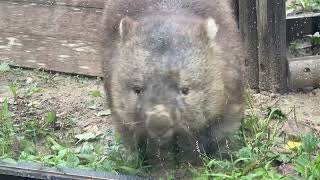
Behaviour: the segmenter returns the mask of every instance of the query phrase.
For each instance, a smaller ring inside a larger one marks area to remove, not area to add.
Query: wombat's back
[[[176,0],[108,0],[105,5],[104,18],[104,26],[107,32],[111,33],[117,32],[118,24],[122,18],[126,16],[137,19],[154,13],[158,14],[165,13],[178,13],[182,10],[187,12],[191,16],[197,16],[201,17],[205,19],[209,17],[213,17],[217,21],[220,26],[222,25],[228,27],[235,27],[235,11],[234,7],[237,1],[237,0]]]

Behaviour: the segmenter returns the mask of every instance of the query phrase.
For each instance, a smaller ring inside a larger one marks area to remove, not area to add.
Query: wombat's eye
[[[181,93],[184,95],[188,95],[190,91],[190,89],[186,87],[181,89]]]
[[[142,93],[142,89],[139,87],[134,87],[133,90],[134,91],[136,95],[140,95]]]

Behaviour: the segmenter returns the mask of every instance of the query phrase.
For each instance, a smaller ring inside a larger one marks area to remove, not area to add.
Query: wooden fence
[[[239,0],[240,12],[239,18],[240,24],[240,29],[244,41],[245,49],[247,49],[248,55],[245,63],[249,87],[262,91],[270,91],[283,93],[287,92],[288,64],[286,54],[287,54],[286,43],[286,11],[285,0]]]
[[[259,91],[268,91],[284,93],[291,89],[294,90],[308,87],[315,88],[320,86],[320,56],[316,56],[297,58],[287,58],[288,47],[289,43],[286,41],[298,38],[303,38],[303,32],[307,33],[311,33],[315,23],[320,29],[319,20],[313,20],[317,23],[310,22],[310,18],[320,17],[317,13],[306,16],[301,15],[290,17],[286,17],[286,0],[239,0],[239,12],[240,30],[246,51],[247,51],[247,57],[245,61],[246,71],[246,76],[250,87]],[[287,27],[288,23],[290,27]]]

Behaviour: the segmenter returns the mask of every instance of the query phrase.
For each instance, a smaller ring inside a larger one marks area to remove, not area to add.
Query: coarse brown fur
[[[192,162],[201,153],[211,153],[214,148],[216,140],[222,140],[230,135],[239,125],[244,112],[242,67],[243,55],[240,38],[232,7],[235,1],[229,0],[107,0],[103,21],[105,36],[103,65],[105,88],[114,120],[126,146],[134,149],[143,147],[150,160],[156,156],[161,160],[168,161],[173,153],[174,160],[185,162]],[[211,38],[212,30],[207,27],[217,27],[217,34]],[[153,117],[151,124],[156,126],[148,127],[149,115]],[[139,95],[135,95],[133,91],[137,92],[136,86],[140,87],[138,91]],[[182,95],[180,90],[187,87],[183,92],[188,95]],[[211,25],[205,24],[210,21]],[[154,119],[159,118],[159,122]]]

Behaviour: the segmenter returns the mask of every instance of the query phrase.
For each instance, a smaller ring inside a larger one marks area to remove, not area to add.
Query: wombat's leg
[[[148,139],[148,141],[146,149],[146,154],[148,162],[148,163],[153,165],[153,168],[174,169],[176,165],[175,148],[176,147],[173,140],[172,141],[163,145],[157,140]]]
[[[233,148],[238,148],[238,144],[235,141],[234,137],[234,133],[225,132],[224,131],[222,135],[219,129],[226,128],[226,126],[211,125],[206,131],[202,131],[206,133],[202,133],[200,137],[200,141],[205,150],[205,155],[206,153],[207,157],[212,157],[226,159],[230,157],[230,152],[231,152]]]
[[[179,135],[175,138],[177,138],[177,149],[178,147],[177,156],[176,154],[179,164],[188,164],[195,165],[200,163],[201,161],[200,155],[201,151],[199,144],[198,138],[194,137],[191,137],[187,135]]]

